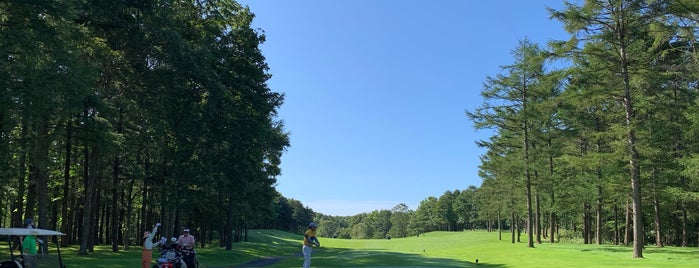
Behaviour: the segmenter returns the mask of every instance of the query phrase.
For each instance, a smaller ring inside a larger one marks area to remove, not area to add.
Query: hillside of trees
[[[633,244],[634,257],[641,257],[644,244],[688,246],[699,245],[699,59],[698,47],[699,2],[693,0],[657,1],[632,0],[586,1],[581,5],[568,3],[564,10],[550,10],[551,17],[563,23],[571,38],[538,45],[525,39],[513,46],[513,62],[485,81],[481,90],[484,104],[465,113],[477,128],[494,132],[488,140],[477,141],[485,150],[480,168],[481,185],[425,199],[415,211],[400,203],[391,210],[379,210],[350,217],[335,217],[316,213],[298,201],[283,197],[275,188],[282,154],[290,144],[288,132],[276,114],[285,96],[267,87],[268,67],[258,46],[266,40],[262,30],[252,28],[253,12],[231,0],[201,1],[24,1],[0,1],[0,187],[0,225],[18,227],[25,218],[35,218],[40,227],[67,233],[61,244],[79,244],[81,254],[89,253],[96,244],[111,244],[114,251],[135,244],[140,233],[161,220],[164,235],[173,235],[184,227],[192,228],[202,246],[212,242],[231,250],[233,242],[244,240],[248,228],[273,228],[300,233],[310,220],[319,221],[322,236],[348,238],[385,238],[417,235],[434,230],[457,231],[467,229],[512,230],[512,242],[524,233],[529,246],[567,236],[581,238],[584,243]]]

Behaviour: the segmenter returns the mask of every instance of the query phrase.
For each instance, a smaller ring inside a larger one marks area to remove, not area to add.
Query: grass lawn
[[[323,247],[313,251],[312,267],[485,267],[631,267],[699,267],[699,247],[688,248],[668,247],[662,248],[648,247],[643,251],[645,259],[632,259],[632,247],[568,244],[542,244],[532,248],[527,248],[525,243],[510,244],[509,236],[503,235],[504,241],[497,240],[497,234],[478,231],[467,232],[432,232],[419,237],[397,238],[389,240],[354,240],[319,238]],[[197,249],[203,268],[234,267],[262,257],[281,256],[282,260],[268,267],[302,267],[303,257],[294,255],[300,251],[301,235],[269,230],[251,230],[249,242],[236,243],[232,251],[215,248]],[[113,253],[106,247],[98,247],[95,252],[86,256],[77,256],[77,248],[72,247],[62,250],[67,268],[84,267],[96,267],[125,268],[139,267],[140,259],[140,252],[136,246],[130,250]]]

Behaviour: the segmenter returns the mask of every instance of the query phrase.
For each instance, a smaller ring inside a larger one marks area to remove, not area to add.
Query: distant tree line
[[[487,220],[479,218],[479,206],[477,192],[479,188],[471,186],[465,190],[446,191],[440,198],[429,197],[422,201],[416,210],[412,210],[407,205],[400,203],[390,210],[377,210],[352,216],[332,216],[319,213],[313,213],[313,220],[319,223],[318,232],[320,236],[348,239],[377,239],[400,238],[415,236],[434,231],[456,231],[480,229],[485,229],[489,226]]]

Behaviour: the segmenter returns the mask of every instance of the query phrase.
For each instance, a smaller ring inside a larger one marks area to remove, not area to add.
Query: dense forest
[[[696,47],[699,22],[699,2],[692,0],[637,0],[585,1],[581,4],[567,3],[563,10],[549,10],[552,18],[560,21],[571,35],[569,40],[556,40],[541,45],[525,39],[513,45],[513,62],[485,81],[480,89],[485,103],[465,115],[478,128],[494,133],[488,140],[477,141],[485,150],[479,170],[483,185],[424,199],[415,211],[400,203],[391,210],[379,210],[350,217],[324,216],[274,190],[282,154],[290,144],[289,134],[276,114],[285,96],[267,87],[268,67],[259,46],[266,40],[262,30],[252,28],[253,12],[231,0],[168,1],[164,0],[87,1],[0,1],[0,196],[0,226],[20,227],[24,218],[35,218],[40,227],[67,233],[61,244],[79,244],[81,254],[89,253],[96,244],[110,244],[114,252],[135,243],[138,234],[161,221],[164,235],[174,235],[185,226],[192,229],[202,247],[211,242],[231,250],[233,242],[244,240],[247,228],[275,228],[299,233],[310,220],[319,221],[321,236],[348,238],[383,238],[412,236],[435,230],[458,231],[467,229],[510,230],[513,243],[526,233],[527,245],[579,238],[584,243],[633,244],[634,257],[641,257],[644,244],[688,246],[699,244],[699,55]]]
[[[201,244],[216,240],[229,249],[233,241],[240,240],[246,227],[273,221],[279,196],[274,187],[282,153],[289,144],[288,135],[276,114],[285,96],[267,88],[268,68],[258,46],[266,39],[261,31],[251,28],[252,12],[233,1],[78,1],[0,1],[0,181],[1,185],[0,224],[19,228],[24,218],[34,218],[41,228],[59,230],[67,235],[61,240],[63,244],[80,244],[80,253],[88,253],[97,244],[111,244],[114,250],[138,243],[139,234],[162,220],[162,234],[175,235],[184,227],[191,228]]]

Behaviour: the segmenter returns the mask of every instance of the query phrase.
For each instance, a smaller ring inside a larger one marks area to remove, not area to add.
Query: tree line
[[[643,257],[642,251],[645,244],[686,246],[697,241],[699,206],[699,158],[697,100],[699,56],[696,45],[699,22],[699,4],[695,1],[654,1],[616,0],[612,1],[585,1],[580,5],[567,3],[563,10],[548,9],[552,18],[559,20],[571,35],[570,40],[552,41],[545,47],[523,39],[513,51],[514,63],[503,67],[500,74],[487,78],[481,93],[485,100],[482,106],[466,113],[478,129],[491,129],[495,134],[478,144],[488,151],[482,156],[480,171],[483,182],[479,190],[487,193],[481,210],[491,218],[509,218],[512,223],[523,217],[529,247],[539,242],[547,229],[551,240],[559,227],[578,228],[584,243],[596,243],[633,244],[633,257]]]
[[[493,133],[488,140],[476,141],[486,151],[481,157],[479,176],[484,180],[479,188],[469,188],[466,193],[473,192],[471,201],[458,200],[464,191],[448,192],[439,198],[429,197],[414,211],[408,211],[408,221],[392,220],[401,210],[384,210],[335,220],[332,224],[321,224],[318,230],[325,235],[356,238],[383,238],[389,236],[415,235],[432,230],[461,230],[465,228],[510,229],[512,242],[519,241],[522,233],[526,233],[529,248],[547,238],[552,243],[564,239],[581,239],[583,243],[633,245],[633,258],[643,257],[643,247],[648,244],[684,246],[699,245],[699,98],[699,55],[697,48],[699,29],[699,2],[686,0],[667,1],[616,0],[612,1],[585,1],[581,4],[567,2],[562,10],[549,9],[550,17],[561,22],[571,35],[569,40],[553,40],[544,46],[524,39],[512,51],[513,63],[501,67],[501,73],[486,78],[481,93],[485,102],[479,107],[466,113],[477,129],[486,129]]]
[[[273,221],[280,194],[274,189],[282,152],[289,146],[288,134],[276,114],[285,96],[268,88],[268,67],[258,46],[266,39],[262,32],[251,27],[254,15],[249,9],[229,0],[188,1],[149,0],[119,1],[0,1],[0,185],[0,224],[4,227],[21,227],[25,218],[34,218],[41,228],[63,231],[62,245],[79,244],[82,255],[92,251],[95,244],[111,244],[113,250],[140,243],[140,234],[162,221],[161,234],[171,236],[188,226],[202,245],[215,241],[230,249],[233,242],[244,238],[246,227]]]
[[[482,229],[487,228],[487,223],[478,216],[478,188],[473,185],[464,190],[447,191],[440,197],[429,197],[423,200],[415,210],[411,209],[405,204],[401,203],[389,210],[383,209],[351,216],[332,216],[314,212],[313,218],[319,225],[318,232],[319,236],[347,239],[379,239],[402,238],[419,235],[434,231],[456,231]]]

